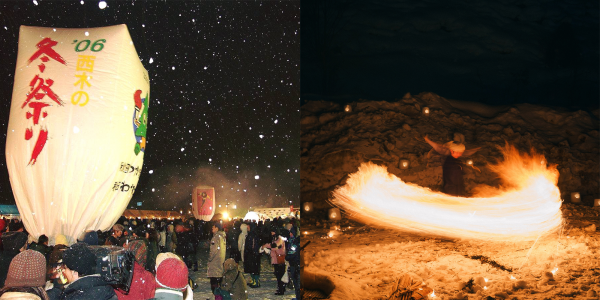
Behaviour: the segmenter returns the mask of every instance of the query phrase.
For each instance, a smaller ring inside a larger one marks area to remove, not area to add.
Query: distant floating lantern
[[[303,206],[305,212],[312,212],[313,210],[313,203],[311,202],[305,202]]]
[[[600,199],[594,199],[594,207],[596,207],[600,206]]]
[[[572,192],[571,195],[571,202],[574,203],[581,203],[581,199],[580,194],[579,192]]]
[[[408,169],[410,164],[409,165],[409,160],[403,159],[404,160],[400,160],[400,169]]]
[[[427,107],[423,107],[422,112],[424,116],[429,116],[430,114],[430,109]]]
[[[349,104],[345,106],[344,111],[347,112],[351,112],[352,110],[352,108]]]
[[[467,165],[472,166],[473,166],[473,160],[472,159],[468,159],[467,161]]]
[[[341,219],[341,213],[339,208],[330,208],[329,211],[328,216],[329,214],[329,220],[332,221],[340,221]]]

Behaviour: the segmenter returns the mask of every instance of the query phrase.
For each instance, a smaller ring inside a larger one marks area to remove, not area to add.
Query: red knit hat
[[[37,251],[31,250],[27,250],[20,253],[13,258],[10,264],[5,284],[6,287],[42,287],[45,285],[46,271],[46,261],[44,255]]]
[[[179,290],[181,291],[187,288],[188,282],[188,271],[187,267],[184,262],[178,259],[174,258],[167,258],[161,262],[159,266],[157,266],[156,271],[156,280],[159,286],[170,289]]]

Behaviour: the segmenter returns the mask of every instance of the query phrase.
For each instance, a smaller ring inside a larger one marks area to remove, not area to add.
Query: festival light
[[[341,216],[340,209],[338,208],[332,208],[330,209],[329,210],[329,220],[334,221],[339,221],[341,220]]]
[[[594,207],[599,207],[600,205],[600,199],[595,199],[594,202]]]
[[[556,186],[559,174],[555,165],[543,166],[539,163],[544,157],[538,153],[521,154],[513,146],[507,145],[502,150],[505,159],[496,165],[492,165],[488,168],[497,174],[503,183],[499,188],[488,187],[478,190],[472,198],[455,197],[444,194],[413,184],[403,182],[400,178],[388,173],[385,168],[371,163],[361,165],[358,172],[350,175],[345,185],[335,190],[332,203],[346,211],[349,217],[363,223],[407,231],[432,234],[455,238],[503,241],[534,240],[540,236],[556,231],[562,223],[560,190]]]
[[[400,165],[399,163],[400,169],[408,169],[410,164],[409,165],[409,160],[403,159],[401,160],[400,161]]]
[[[574,203],[581,203],[581,200],[580,193],[576,192],[572,192],[571,195],[571,202]]]
[[[468,159],[467,161],[467,165],[472,166],[473,166],[473,160],[472,159]]]
[[[423,107],[422,112],[424,116],[429,116],[430,114],[430,109],[427,107]]]
[[[345,112],[350,112],[352,111],[352,107],[350,105],[346,105],[344,109]]]
[[[311,212],[313,209],[313,203],[311,202],[305,202],[303,206],[304,207],[304,211],[307,212]]]

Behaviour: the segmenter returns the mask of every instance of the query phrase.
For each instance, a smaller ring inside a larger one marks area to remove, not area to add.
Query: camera
[[[88,246],[96,258],[96,273],[101,275],[104,280],[111,285],[127,293],[129,292],[130,286],[132,281],[133,275],[135,257],[132,252],[122,247],[116,246]]]

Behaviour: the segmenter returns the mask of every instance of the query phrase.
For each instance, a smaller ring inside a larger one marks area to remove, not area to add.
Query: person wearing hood
[[[77,243],[64,250],[63,257],[63,272],[69,283],[65,288],[60,295],[60,300],[83,300],[87,299],[104,300],[116,300],[117,298],[113,288],[96,273],[96,257],[91,251],[85,243]]]
[[[4,288],[0,289],[0,299],[50,300],[44,288],[46,281],[46,259],[40,252],[33,250],[26,250],[16,255],[11,262],[9,268]]]
[[[271,235],[271,243],[267,243],[261,247],[261,250],[271,255],[271,263],[273,266],[275,276],[277,280],[277,290],[274,295],[284,295],[286,283],[282,282],[282,278],[285,273],[286,264],[285,263],[286,250],[285,243],[282,237],[281,237],[279,228],[272,227],[270,231]]]
[[[239,269],[238,264],[233,258],[228,258],[224,263],[224,267],[223,279],[221,285],[221,289],[225,291],[230,293],[232,300],[248,300],[248,295],[247,290],[246,281],[243,275]]]
[[[261,256],[259,252],[260,246],[260,235],[256,223],[252,222],[251,221],[248,234],[246,237],[244,248],[244,272],[251,274],[251,281],[247,284],[252,288],[256,288],[260,287]]]
[[[208,261],[207,275],[210,279],[211,289],[214,293],[214,291],[220,284],[222,279],[223,271],[223,264],[225,260],[226,250],[226,235],[223,229],[222,224],[218,221],[213,222],[212,230],[213,236],[210,242],[210,247]]]
[[[143,240],[133,240],[124,245],[126,249],[131,251],[135,256],[133,276],[129,291],[127,294],[120,290],[115,291],[119,300],[127,299],[136,300],[142,300],[151,299],[155,296],[156,282],[153,274],[146,270],[143,266],[146,265],[147,257],[147,247]]]
[[[2,238],[4,249],[0,255],[0,287],[4,286],[6,278],[9,268],[11,262],[16,255],[26,250],[28,237],[24,232],[16,231],[10,231],[3,234]]]
[[[243,266],[244,256],[244,251],[246,238],[248,234],[248,225],[244,223],[243,222],[240,226],[241,233],[240,233],[237,241],[238,247],[238,249],[240,253],[237,260],[236,261],[238,264],[241,260]]]
[[[441,155],[443,160],[443,192],[449,195],[461,197],[465,197],[465,188],[463,176],[463,170],[464,168],[462,162],[458,159],[462,156],[470,156],[481,148],[476,148],[465,151],[464,139],[464,135],[460,134],[455,134],[455,141],[451,141],[442,145],[431,141],[426,135],[424,139],[427,143],[431,145],[433,149]]]

